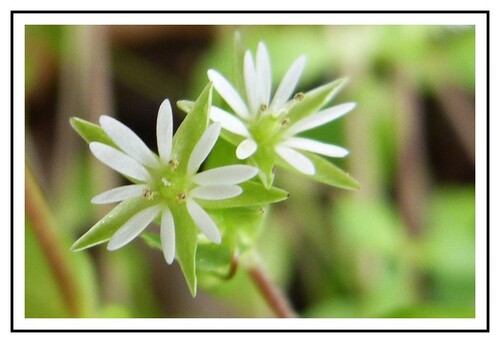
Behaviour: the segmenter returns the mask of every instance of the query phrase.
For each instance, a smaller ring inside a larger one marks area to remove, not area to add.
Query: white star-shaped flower
[[[234,112],[234,115],[216,106],[211,107],[210,117],[212,121],[221,123],[222,128],[243,138],[236,150],[236,156],[241,160],[249,158],[261,148],[272,148],[274,152],[295,169],[302,173],[309,175],[315,174],[315,168],[312,162],[305,156],[298,151],[307,151],[330,157],[345,157],[349,152],[341,147],[295,136],[308,130],[318,127],[334,120],[347,113],[355,107],[355,103],[347,103],[327,108],[306,117],[294,123],[287,116],[289,110],[300,101],[304,94],[300,93],[292,97],[294,91],[304,68],[306,60],[304,56],[299,57],[290,67],[281,81],[272,99],[271,95],[272,81],[270,60],[266,46],[261,41],[258,45],[255,64],[250,51],[246,51],[244,58],[244,71],[245,96],[246,101],[223,75],[214,70],[208,70],[208,76],[217,91]]]
[[[177,169],[179,161],[172,158],[176,154],[172,150],[172,140],[173,126],[171,106],[167,98],[160,106],[157,121],[157,141],[159,156],[152,152],[140,138],[130,129],[119,121],[108,116],[100,116],[100,125],[119,149],[99,142],[90,142],[90,148],[95,157],[103,163],[130,179],[135,183],[109,190],[94,197],[91,202],[98,204],[119,202],[131,198],[141,197],[148,203],[146,207],[134,215],[112,236],[107,247],[109,251],[119,249],[137,237],[156,217],[161,216],[160,233],[162,248],[167,263],[171,264],[175,256],[175,219],[169,207],[173,205],[185,205],[193,221],[209,240],[215,243],[221,243],[221,235],[215,223],[206,211],[198,204],[197,199],[210,200],[219,200],[233,198],[242,193],[242,189],[237,184],[250,179],[259,171],[254,167],[243,165],[230,165],[196,173],[210,152],[218,138],[221,128],[219,122],[209,126],[194,147],[188,160],[186,173],[180,173]]]

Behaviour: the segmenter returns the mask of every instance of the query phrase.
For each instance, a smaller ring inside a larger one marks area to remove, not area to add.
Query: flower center
[[[190,183],[185,174],[181,174],[178,170],[179,161],[175,160],[171,160],[168,164],[161,167],[154,174],[154,180],[151,188],[153,193],[159,193],[160,201],[165,203],[169,206],[183,202],[186,200],[188,192],[188,187]]]
[[[291,125],[290,117],[289,119],[286,115],[277,117],[270,115],[266,116],[261,116],[254,124],[250,126],[250,132],[255,141],[260,145],[273,146],[280,142],[283,135],[285,129]]]
[[[260,115],[258,115],[253,123],[249,123],[249,128],[252,138],[256,141],[259,146],[264,146],[273,147],[281,141],[286,129],[293,123],[288,115],[288,114],[291,109],[305,99],[305,93],[299,92],[281,108],[277,109],[273,109],[273,112],[265,112],[271,109],[269,107],[263,104],[260,108]]]

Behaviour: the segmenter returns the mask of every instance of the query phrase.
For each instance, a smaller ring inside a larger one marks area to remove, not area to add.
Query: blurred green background
[[[195,299],[191,297],[178,265],[167,266],[160,251],[152,249],[139,239],[116,252],[107,252],[104,245],[78,253],[68,252],[72,243],[111,208],[89,204],[92,196],[124,181],[116,174],[90,156],[88,148],[71,128],[68,119],[74,115],[97,123],[100,114],[111,114],[132,128],[154,151],[156,114],[161,101],[167,97],[173,101],[196,98],[208,80],[205,71],[212,67],[231,77],[233,65],[233,32],[240,30],[246,47],[255,51],[258,41],[265,41],[270,51],[275,86],[295,58],[304,53],[309,58],[297,91],[305,91],[342,76],[351,80],[333,102],[356,101],[356,109],[341,119],[307,133],[313,138],[347,147],[351,152],[348,158],[331,160],[359,180],[362,190],[355,192],[333,189],[278,169],[275,185],[290,191],[290,199],[272,207],[258,244],[265,267],[302,317],[474,317],[475,301],[475,207],[474,55],[475,27],[422,26],[26,26],[26,164],[33,179],[27,178],[25,317],[273,317],[247,275],[241,270],[223,286],[211,287],[208,281]],[[174,108],[176,126],[182,121],[183,113]],[[35,216],[47,204],[43,217]],[[214,102],[221,103],[220,96],[214,95]]]

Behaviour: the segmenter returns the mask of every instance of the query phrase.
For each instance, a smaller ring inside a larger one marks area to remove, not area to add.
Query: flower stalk
[[[270,308],[278,318],[297,318],[298,316],[288,300],[280,289],[275,285],[262,265],[256,262],[255,262],[247,267],[247,270],[251,279],[259,291]]]

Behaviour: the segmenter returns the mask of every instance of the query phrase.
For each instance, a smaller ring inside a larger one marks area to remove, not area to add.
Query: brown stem
[[[53,273],[69,311],[71,316],[76,317],[80,314],[78,298],[74,292],[76,288],[76,283],[71,274],[70,268],[65,261],[66,260],[58,242],[57,235],[55,231],[55,225],[49,209],[35,180],[28,166],[26,166],[25,185],[25,203],[26,215],[29,221],[31,227]]]
[[[291,306],[288,300],[270,279],[263,267],[257,264],[254,264],[247,269],[252,280],[263,296],[266,302],[278,318],[296,318],[298,316]]]

